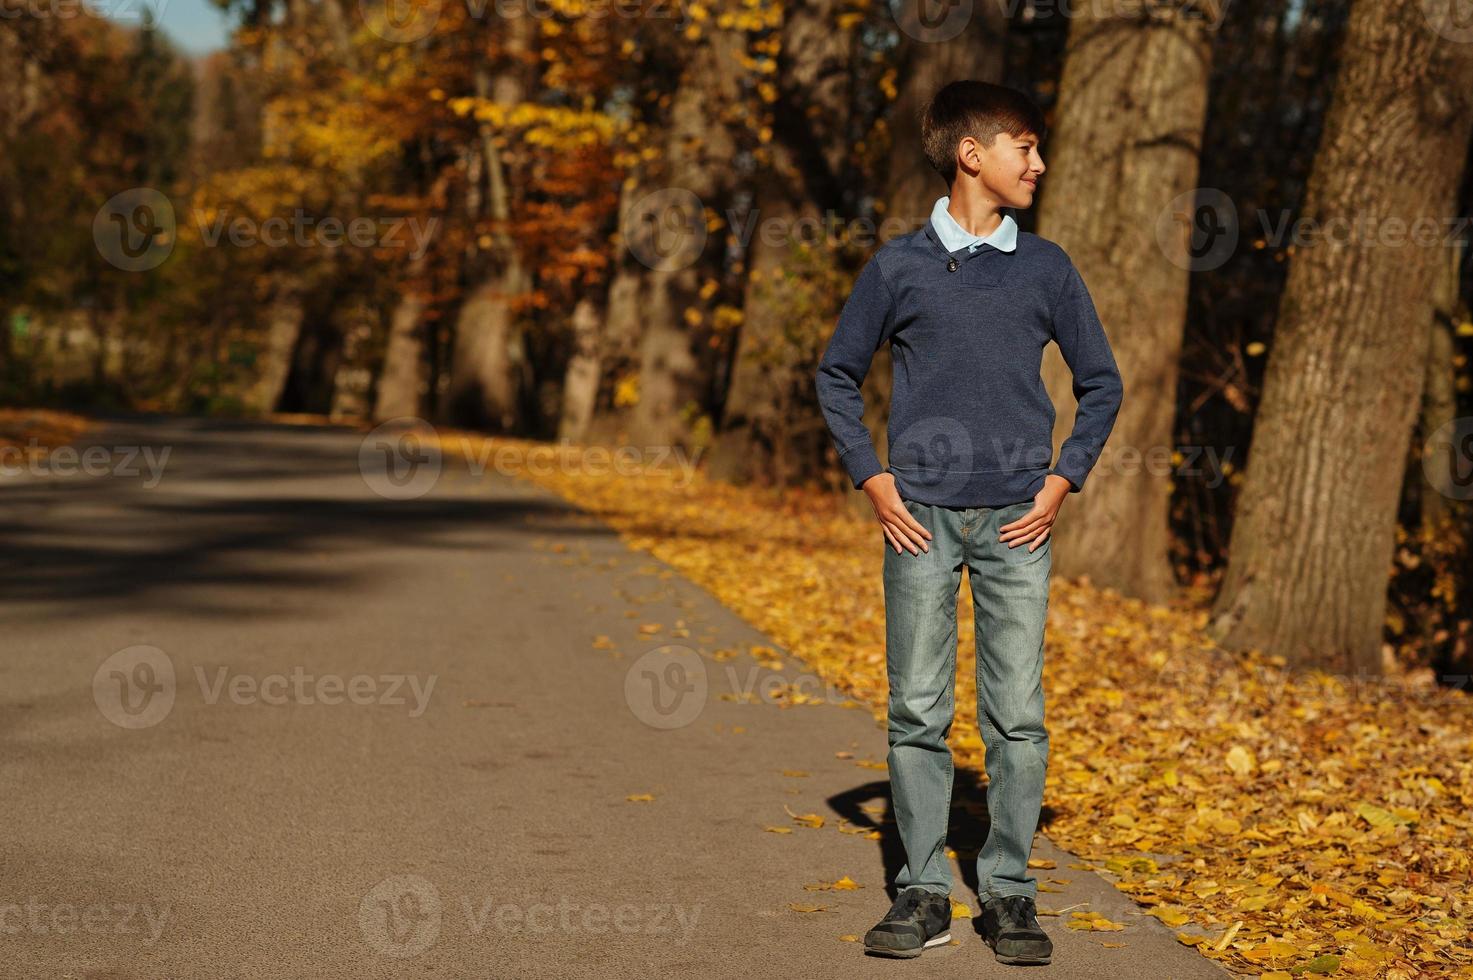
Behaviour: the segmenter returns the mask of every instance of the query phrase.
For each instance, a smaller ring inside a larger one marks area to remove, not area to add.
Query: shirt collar
[[[1017,225],[1011,215],[1005,213],[999,226],[989,235],[984,238],[973,234],[962,227],[948,212],[950,196],[943,196],[936,201],[931,216],[931,223],[935,230],[935,236],[946,251],[953,252],[966,248],[973,252],[984,243],[1005,252],[1012,252],[1016,249]]]

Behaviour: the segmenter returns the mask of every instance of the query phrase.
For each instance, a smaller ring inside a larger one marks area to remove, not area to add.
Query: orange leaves
[[[1274,656],[1222,652],[1205,636],[1202,608],[1153,606],[1059,577],[1051,589],[1045,670],[1051,748],[1045,798],[1048,837],[1114,878],[1117,887],[1201,952],[1242,974],[1304,976],[1328,973],[1396,978],[1457,974],[1473,966],[1468,938],[1473,876],[1473,708],[1467,695],[1393,682],[1359,687],[1318,673],[1290,674]],[[669,466],[611,477],[570,465],[527,475],[610,523],[627,541],[680,571],[771,638],[775,646],[753,656],[831,680],[884,722],[887,691],[879,543],[871,520],[848,511],[845,500],[815,491],[733,487]],[[958,595],[957,715],[950,738],[957,766],[984,772],[985,749],[977,727],[973,613],[965,584]],[[791,825],[764,829],[775,834],[825,827],[824,817],[786,809]],[[1116,932],[1122,924],[1087,913],[1070,917],[1070,929]],[[883,759],[856,759],[855,765],[883,774]]]

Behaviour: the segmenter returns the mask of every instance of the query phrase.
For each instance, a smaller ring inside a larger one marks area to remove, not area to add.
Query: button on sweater
[[[1010,252],[989,243],[949,251],[930,219],[920,230],[887,241],[864,265],[843,308],[816,374],[817,397],[840,459],[856,489],[881,470],[892,473],[901,497],[949,507],[1001,507],[1033,498],[1052,472],[1069,480],[1070,492],[1080,492],[1114,425],[1123,396],[1123,383],[1110,346],[1082,277],[1062,248],[1040,236],[1019,232]],[[863,419],[861,388],[876,350],[890,343],[893,379],[888,429],[889,465],[882,467]],[[1078,404],[1074,425],[1053,466],[1052,432],[1056,414],[1041,378],[1042,351],[1054,341],[1073,375],[1073,392]]]

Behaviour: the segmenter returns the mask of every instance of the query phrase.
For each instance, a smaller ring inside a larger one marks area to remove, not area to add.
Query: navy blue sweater
[[[984,243],[977,251],[948,252],[929,220],[921,230],[888,241],[867,262],[857,279],[816,373],[817,396],[840,459],[856,488],[884,469],[892,473],[901,497],[951,507],[1001,507],[1033,498],[1051,472],[1067,478],[1072,493],[1080,491],[1113,426],[1123,397],[1123,383],[1103,328],[1081,276],[1061,247],[1034,234],[1020,233],[1011,253]],[[861,387],[876,350],[887,341],[891,345],[893,381],[888,429],[889,465],[882,468],[864,421]],[[1054,409],[1041,378],[1042,353],[1049,341],[1056,342],[1072,373],[1078,408],[1073,430],[1051,468]]]

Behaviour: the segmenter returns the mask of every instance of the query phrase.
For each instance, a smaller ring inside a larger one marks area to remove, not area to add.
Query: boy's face
[[[1004,132],[995,136],[991,148],[972,137],[963,137],[958,148],[961,166],[957,178],[973,177],[980,182],[983,192],[1003,207],[1026,209],[1032,205],[1039,178],[1045,169],[1038,147],[1038,138],[1030,132],[1014,137]]]

